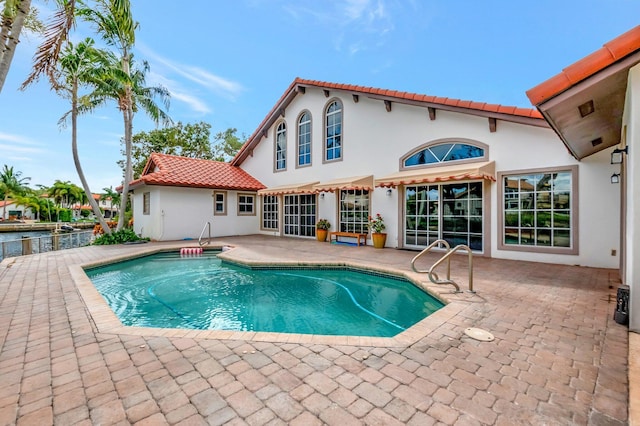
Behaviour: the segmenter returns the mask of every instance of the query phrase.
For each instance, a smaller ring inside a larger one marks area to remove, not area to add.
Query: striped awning
[[[372,190],[374,186],[373,174],[368,176],[346,177],[316,184],[313,188],[318,192],[333,192],[343,190]]]
[[[483,179],[495,181],[495,161],[490,162],[474,163],[467,163],[451,166],[436,167],[424,169],[406,170],[375,180],[375,187],[395,187],[402,185],[468,180]]]
[[[272,187],[264,189],[258,191],[258,195],[271,195],[294,194],[305,194],[314,193],[318,192],[312,187],[319,182],[318,181],[307,183],[292,184]]]

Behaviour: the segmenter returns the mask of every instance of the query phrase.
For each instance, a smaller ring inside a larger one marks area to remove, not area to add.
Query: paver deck
[[[475,258],[474,287],[477,293],[451,294],[450,287],[436,287],[411,271],[409,262],[416,252],[343,246],[298,239],[252,236],[221,239],[215,243],[236,247],[224,255],[249,262],[302,264],[315,263],[352,264],[398,272],[423,282],[425,287],[450,303],[436,321],[427,319],[407,335],[392,339],[304,336],[269,333],[215,332],[121,327],[99,297],[95,298],[78,266],[184,244],[174,243],[91,247],[6,259],[0,265],[0,425],[64,424],[155,424],[344,425],[356,424],[401,425],[459,424],[463,425],[566,424],[621,425],[629,424],[628,329],[612,321],[618,272],[612,270]],[[478,342],[463,334],[466,327],[479,327],[495,335],[493,342]],[[466,284],[466,256],[453,258],[452,277]],[[436,254],[428,256],[424,264],[437,260]]]

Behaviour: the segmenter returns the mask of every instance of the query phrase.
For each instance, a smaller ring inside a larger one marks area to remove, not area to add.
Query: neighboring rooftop
[[[265,188],[263,184],[240,168],[223,162],[199,159],[156,153],[152,153],[140,178],[131,182],[131,189],[143,184],[150,185],[177,186],[183,187],[244,190],[257,190]]]

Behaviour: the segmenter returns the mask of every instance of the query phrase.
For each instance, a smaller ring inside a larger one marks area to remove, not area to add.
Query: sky
[[[134,53],[136,60],[149,62],[148,85],[163,85],[172,94],[168,113],[175,123],[209,122],[213,134],[236,127],[239,136],[249,136],[296,77],[345,84],[352,84],[467,100],[532,108],[525,92],[640,23],[640,0],[539,0],[534,2],[506,0],[241,0],[227,1],[193,0],[186,3],[169,0],[131,0],[134,19],[139,22]],[[69,109],[68,101],[57,96],[44,79],[23,91],[17,90],[31,70],[33,54],[40,40],[36,34],[23,35],[0,97],[0,168],[5,164],[30,179],[29,186],[51,186],[56,179],[81,185],[72,160],[70,126],[61,126],[58,121]],[[78,118],[78,141],[80,161],[93,193],[122,184],[122,172],[116,162],[122,158],[123,119],[113,103]],[[134,117],[134,133],[152,130],[157,126],[141,111]],[[87,25],[79,25],[72,37],[73,41],[96,36]],[[44,21],[50,15],[53,2],[33,1]]]

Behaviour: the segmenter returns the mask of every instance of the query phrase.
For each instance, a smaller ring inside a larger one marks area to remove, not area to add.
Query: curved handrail
[[[446,240],[438,239],[432,243],[412,259],[411,264],[412,269],[416,272],[421,273],[426,273],[430,271],[424,270],[419,270],[415,267],[415,263],[417,259],[431,250],[435,246],[438,244],[442,244],[446,247],[447,253],[451,249],[449,244]],[[449,278],[449,271],[446,277]]]
[[[450,257],[459,250],[463,250],[467,251],[469,260],[469,292],[476,293],[473,289],[473,269],[472,250],[467,246],[461,244],[452,249],[447,241],[440,239],[432,243],[412,259],[411,264],[413,271],[420,273],[427,273],[430,281],[435,284],[450,284],[454,286],[457,292],[461,292],[459,285],[450,278]],[[429,270],[420,270],[416,268],[415,264],[418,259],[429,251],[434,247],[440,244],[444,245],[446,248],[446,253],[437,261],[433,264]],[[447,261],[446,274],[446,279],[440,279],[436,272],[433,271],[446,260]]]
[[[459,285],[452,280],[448,275],[447,280],[438,280],[437,275],[432,271],[437,267],[443,262],[447,259],[447,269],[450,270],[450,257],[455,253],[460,250],[464,250],[468,252],[469,266],[469,292],[474,293],[473,286],[473,258],[471,249],[467,246],[462,244],[457,246],[448,252],[441,258],[437,262],[433,264],[428,273],[431,281],[436,284],[452,284],[456,288],[456,292],[461,292]]]
[[[199,246],[208,245],[211,243],[211,222],[207,221],[209,222],[206,222],[199,237],[198,242]],[[202,242],[204,233],[207,229],[208,227],[208,239],[206,242]]]

